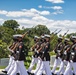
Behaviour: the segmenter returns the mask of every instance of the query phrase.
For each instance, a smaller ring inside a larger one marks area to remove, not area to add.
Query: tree
[[[5,57],[3,58],[8,57],[9,51],[7,49],[7,44],[1,40],[0,41],[0,58],[1,58]]]
[[[19,27],[20,25],[16,22],[18,21],[12,20],[8,20],[4,22],[3,25],[5,27],[12,28],[13,30]]]
[[[34,32],[38,35],[41,36],[39,35],[46,34],[50,34],[50,30],[44,25],[38,25],[34,28]]]
[[[53,51],[54,50],[56,45],[58,41],[56,40],[58,40],[58,36],[53,34],[51,34],[51,38],[52,36],[54,37],[50,39],[50,42],[51,46],[50,51]]]
[[[71,33],[71,34],[67,34],[67,36],[65,37],[70,38],[71,35],[72,35],[76,36],[76,33]]]
[[[4,42],[8,44],[9,44],[10,40],[11,42],[12,37],[15,33],[13,29],[7,27],[1,26],[0,27],[0,39]]]

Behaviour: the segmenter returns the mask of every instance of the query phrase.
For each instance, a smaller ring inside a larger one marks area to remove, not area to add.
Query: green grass
[[[3,69],[7,66],[0,66],[0,69]]]
[[[59,67],[57,67],[56,70],[59,70]],[[52,66],[51,69],[53,68]]]

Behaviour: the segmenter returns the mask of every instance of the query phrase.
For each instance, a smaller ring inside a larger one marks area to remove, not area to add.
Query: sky
[[[55,30],[56,29],[60,30],[61,29],[63,30],[59,33],[62,34],[64,34],[69,28],[69,32],[68,33],[76,32],[76,0],[0,0],[0,23],[1,25],[4,21],[12,19],[16,20],[20,25],[20,29],[21,28],[24,26],[26,28],[32,27],[38,25],[38,24],[45,25],[49,28],[47,29],[50,29],[51,32]]]

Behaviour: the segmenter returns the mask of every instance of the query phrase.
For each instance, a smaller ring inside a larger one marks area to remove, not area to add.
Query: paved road
[[[7,75],[5,74],[1,72],[0,71],[0,75]]]
[[[3,69],[0,69],[0,75],[7,75],[1,72]]]

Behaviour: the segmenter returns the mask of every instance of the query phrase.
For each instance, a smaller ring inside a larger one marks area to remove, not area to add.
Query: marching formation
[[[11,53],[9,63],[8,65],[2,72],[6,73],[8,75],[44,75],[44,71],[45,73],[45,75],[76,75],[76,36],[71,36],[70,39],[62,37],[58,37],[57,43],[53,51],[57,54],[56,55],[53,67],[51,70],[50,63],[51,63],[50,60],[50,53],[49,55],[50,49],[50,41],[51,43],[50,35],[46,34],[39,36],[41,37],[35,36],[34,39],[35,44],[31,47],[31,51],[33,51],[33,53],[31,63],[28,69],[26,71],[25,65],[24,67],[25,53],[25,48],[24,44],[22,40],[23,40],[24,35],[25,35],[27,34],[22,35],[18,34],[20,35],[13,35],[13,41],[14,41],[12,45],[9,47],[8,48],[8,49]],[[32,74],[31,71],[32,71],[34,66],[35,66],[36,63],[36,68]],[[58,63],[60,62],[60,65],[58,70],[56,71],[57,66],[58,68]],[[69,43],[71,40],[71,44]]]

